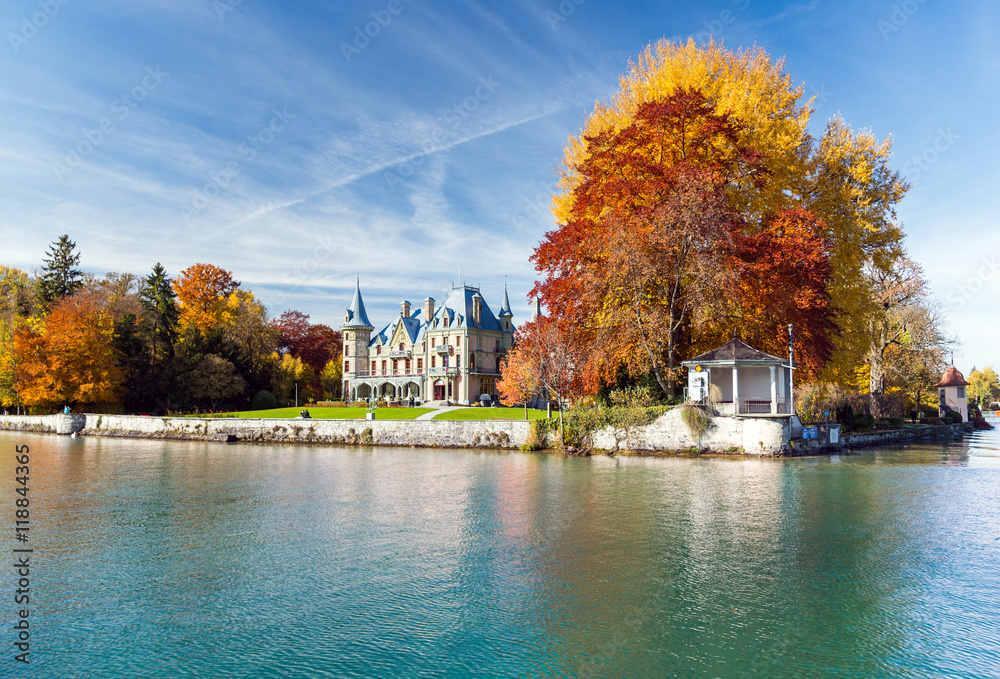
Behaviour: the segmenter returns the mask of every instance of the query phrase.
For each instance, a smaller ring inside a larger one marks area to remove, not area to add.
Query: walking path
[[[432,419],[441,412],[445,412],[454,409],[454,406],[450,407],[438,407],[423,405],[421,405],[422,408],[431,407],[435,408],[431,412],[425,413],[414,419],[419,420],[427,420]]]

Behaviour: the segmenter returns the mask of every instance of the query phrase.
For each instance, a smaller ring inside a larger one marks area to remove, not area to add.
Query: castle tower
[[[954,411],[961,414],[963,423],[969,421],[966,387],[970,384],[964,378],[961,372],[953,366],[947,369],[940,382],[933,386],[939,390],[939,415],[943,416],[948,410]]]
[[[354,378],[367,376],[370,370],[367,348],[374,328],[368,318],[360,291],[360,282],[358,278],[353,299],[350,307],[346,310],[344,323],[341,327],[343,342],[343,351],[344,369],[342,382],[343,386],[343,396],[346,401],[351,398],[350,383]]]
[[[498,315],[498,319],[503,333],[502,342],[502,346],[505,351],[509,351],[512,346],[514,327],[512,320],[513,315],[511,310],[507,292],[506,283],[505,286],[503,303]]]

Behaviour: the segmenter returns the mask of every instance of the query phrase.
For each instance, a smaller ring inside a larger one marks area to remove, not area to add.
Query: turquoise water
[[[784,460],[571,458],[515,453],[236,445],[78,438],[0,433],[0,513],[13,526],[14,444],[31,445],[31,665],[13,662],[13,597],[16,580],[12,568],[0,570],[0,676],[37,677],[971,677],[1000,677],[1000,436],[992,432],[965,439],[935,439],[848,456]],[[16,547],[11,530],[2,549]]]

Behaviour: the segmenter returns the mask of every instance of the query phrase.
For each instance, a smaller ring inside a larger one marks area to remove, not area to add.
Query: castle
[[[495,316],[476,287],[462,285],[454,287],[442,305],[437,307],[434,298],[424,299],[423,308],[411,312],[411,302],[401,301],[399,317],[376,332],[367,315],[358,282],[351,305],[347,310],[341,328],[343,339],[343,398],[352,401],[368,399],[372,395],[390,400],[415,399],[424,402],[455,402],[467,405],[480,400],[481,395],[495,396],[501,358],[510,350],[515,329],[506,290],[499,314]]]

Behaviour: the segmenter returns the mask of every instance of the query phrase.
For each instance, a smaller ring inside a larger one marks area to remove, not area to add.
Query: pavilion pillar
[[[738,368],[734,365],[732,372],[733,399],[734,411],[734,416],[739,414],[738,378]]]
[[[771,414],[776,415],[778,411],[777,394],[776,367],[774,366],[770,366],[770,375],[771,397]]]

